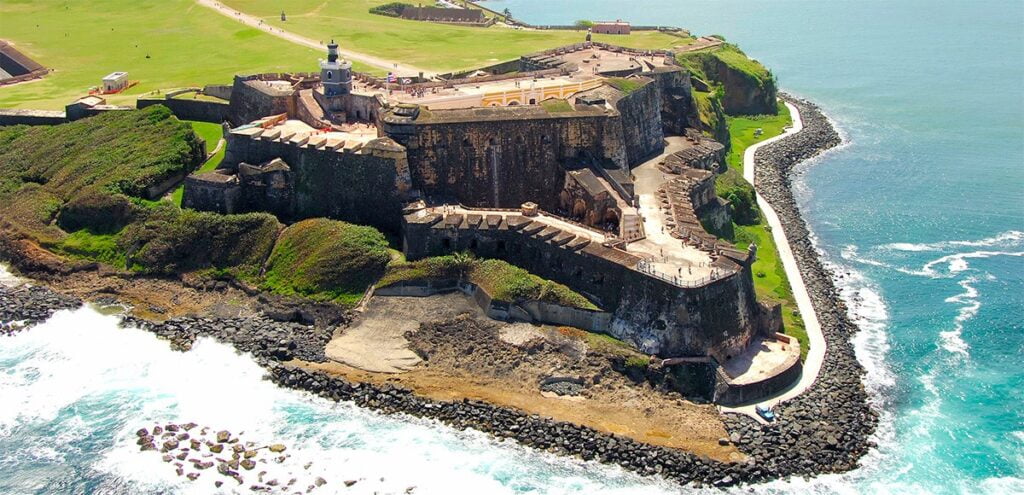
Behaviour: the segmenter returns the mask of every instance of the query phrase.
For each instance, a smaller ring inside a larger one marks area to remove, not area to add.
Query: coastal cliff
[[[777,86],[773,75],[762,64],[750,58],[734,45],[726,43],[713,48],[680,54],[677,58],[681,64],[691,71],[691,75],[708,84],[720,86],[723,90],[721,97],[721,103],[725,113],[732,115],[755,115],[776,114]]]

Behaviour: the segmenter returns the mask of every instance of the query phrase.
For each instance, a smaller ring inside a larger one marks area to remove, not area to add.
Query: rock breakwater
[[[44,287],[24,285],[13,287],[7,287],[0,285],[0,335],[12,335],[33,325],[46,320],[56,312],[61,310],[78,308],[82,305],[82,301],[76,298],[58,293]]]
[[[287,361],[296,358],[306,361],[321,362],[325,360],[324,349],[331,336],[331,328],[306,325],[301,323],[279,322],[264,316],[229,318],[183,317],[157,322],[126,316],[122,323],[148,331],[170,341],[173,348],[187,351],[198,337],[211,337],[219,341],[232,344],[241,351],[251,353],[263,364],[269,359]]]
[[[808,391],[776,407],[779,421],[763,427],[746,416],[728,415],[725,422],[733,441],[756,459],[763,468],[779,476],[804,475],[847,471],[855,468],[859,459],[873,446],[870,438],[878,423],[878,413],[869,405],[867,393],[863,385],[864,369],[857,360],[850,339],[859,329],[851,320],[830,273],[823,264],[791,190],[795,165],[840,144],[841,138],[829,121],[813,103],[786,95],[785,99],[799,109],[804,126],[801,132],[758,149],[755,155],[755,175],[757,192],[767,199],[780,218],[814,307],[827,344],[823,365],[815,382]]]

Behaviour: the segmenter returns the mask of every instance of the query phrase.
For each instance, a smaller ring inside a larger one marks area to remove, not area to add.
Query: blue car
[[[775,413],[773,412],[771,408],[759,405],[755,407],[756,413],[766,421],[771,422],[776,419]]]

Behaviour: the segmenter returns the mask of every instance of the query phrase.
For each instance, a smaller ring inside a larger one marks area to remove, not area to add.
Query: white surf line
[[[218,13],[247,25],[296,44],[322,51],[326,51],[326,46],[319,41],[287,31],[263,22],[261,18],[242,12],[214,0],[196,0],[199,5],[209,8]],[[417,67],[369,55],[339,47],[338,52],[346,58],[389,71],[400,72],[402,76],[423,73],[425,77],[429,77],[429,73]]]
[[[815,381],[820,371],[826,349],[826,343],[814,308],[781,222],[771,205],[758,193],[756,197],[758,206],[766,218],[787,276],[800,313],[803,318],[809,339],[809,347],[799,382],[777,395],[754,404],[731,408],[720,406],[719,411],[746,414],[761,422],[765,422],[756,414],[755,407],[759,405],[771,407],[797,396],[807,390]],[[745,150],[743,162],[743,176],[749,183],[754,184],[755,154],[759,148],[800,132],[803,126],[798,109],[789,103],[785,102],[793,121],[791,126],[778,136],[760,142],[749,147]]]

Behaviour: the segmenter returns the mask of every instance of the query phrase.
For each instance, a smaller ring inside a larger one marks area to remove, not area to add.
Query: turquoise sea
[[[797,183],[799,197],[825,257],[842,276],[840,284],[863,329],[857,340],[858,357],[869,371],[868,381],[884,419],[876,437],[879,448],[864,459],[862,468],[849,473],[737,489],[759,493],[1024,493],[1024,186],[1024,1],[862,0],[662,0],[634,2],[603,0],[497,0],[487,3],[533,23],[569,24],[577,19],[626,19],[636,24],[678,24],[700,34],[722,34],[773,70],[785,90],[818,102],[842,132],[848,144],[817,159]],[[62,313],[31,332],[0,340],[0,493],[216,493],[211,479],[185,483],[155,455],[139,454],[133,438],[136,429],[156,421],[189,421],[245,433],[254,439],[289,443],[294,458],[274,468],[273,475],[306,483],[317,475],[329,480],[322,493],[401,493],[415,485],[414,493],[649,494],[678,493],[680,488],[637,477],[616,468],[540,454],[472,432],[457,431],[425,420],[380,415],[271,386],[251,359],[213,341],[203,341],[189,353],[177,353],[144,331],[117,329],[115,319],[84,308]],[[351,488],[341,488],[341,480],[361,480]]]

